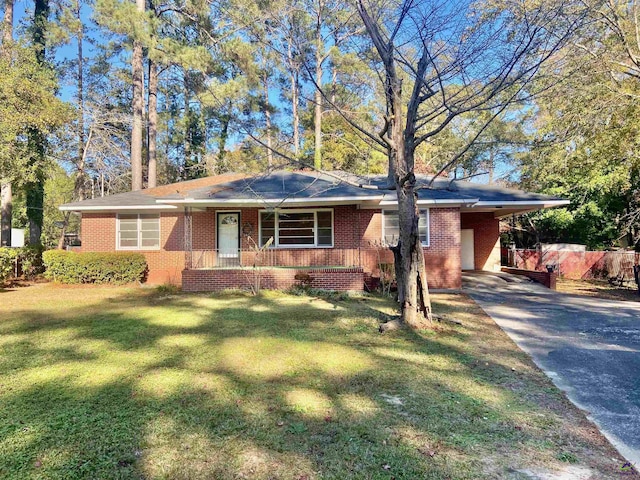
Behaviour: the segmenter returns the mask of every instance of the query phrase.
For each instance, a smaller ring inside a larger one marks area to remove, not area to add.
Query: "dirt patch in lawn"
[[[607,281],[589,280],[577,280],[558,278],[557,283],[557,291],[563,293],[588,296],[610,300],[635,301],[636,302],[640,301],[640,296],[637,290],[621,287],[617,287],[610,285]]]

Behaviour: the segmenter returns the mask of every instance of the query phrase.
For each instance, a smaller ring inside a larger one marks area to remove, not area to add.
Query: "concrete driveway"
[[[557,386],[566,392],[571,401],[584,410],[622,454],[638,468],[640,464],[640,303],[607,300],[557,293],[521,277],[503,274],[464,273],[463,288],[523,350],[530,354],[537,365],[544,370]]]

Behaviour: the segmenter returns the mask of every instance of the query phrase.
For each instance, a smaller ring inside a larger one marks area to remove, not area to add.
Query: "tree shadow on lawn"
[[[335,301],[270,293],[259,297],[182,295],[164,298],[152,293],[138,294],[63,312],[22,311],[0,329],[3,344],[0,353],[0,477],[5,478],[265,478],[301,479],[322,478],[463,478],[502,477],[512,465],[553,462],[559,452],[585,458],[590,448],[615,455],[590,434],[577,416],[574,430],[565,432],[565,422],[556,411],[558,400],[552,392],[547,405],[536,406],[526,397],[543,381],[535,368],[514,372],[504,364],[523,358],[506,347],[492,353],[503,362],[480,365],[487,353],[467,347],[472,336],[481,336],[489,326],[476,323],[425,334],[403,331],[382,337],[374,331],[382,310],[393,307],[383,299]],[[601,459],[591,452],[590,462],[598,466]]]

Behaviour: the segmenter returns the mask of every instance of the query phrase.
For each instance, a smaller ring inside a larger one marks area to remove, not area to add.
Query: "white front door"
[[[462,270],[475,270],[474,251],[474,233],[473,229],[461,229],[461,266]]]
[[[220,259],[237,259],[239,256],[239,213],[217,212],[217,221],[218,255]]]

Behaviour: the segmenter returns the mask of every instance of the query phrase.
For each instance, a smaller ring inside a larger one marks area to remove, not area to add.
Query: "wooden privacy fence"
[[[625,251],[587,251],[553,250],[544,251],[529,249],[508,250],[508,260],[509,266],[521,269],[540,271],[546,271],[551,268],[563,277],[573,279],[605,279],[620,284],[635,285],[634,272],[633,267],[640,262],[640,253]]]

